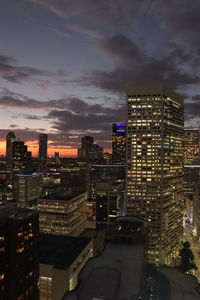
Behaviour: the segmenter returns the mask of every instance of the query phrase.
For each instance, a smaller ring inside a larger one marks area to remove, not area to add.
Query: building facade
[[[38,244],[39,224],[38,213],[34,211],[30,211],[20,208],[10,209],[8,205],[5,204],[0,206],[0,257],[2,258],[0,261],[0,298],[10,300],[21,300],[26,299],[35,300],[39,300],[39,265]]]
[[[76,286],[78,282],[79,274],[87,262],[89,258],[93,257],[93,240],[89,238],[81,237],[60,236],[40,234],[40,300],[60,300],[64,296],[66,292],[73,290]]]
[[[96,186],[95,196],[96,199],[95,204],[96,202],[96,223],[97,225],[104,224],[106,225],[112,222],[116,217],[120,215],[120,201],[121,197],[122,185],[121,183],[116,184],[108,182],[98,182]]]
[[[195,128],[184,128],[184,164],[187,165],[198,163],[199,159],[199,129]]]
[[[131,215],[147,221],[149,226],[147,258],[149,262],[157,264],[170,263],[171,259],[177,255],[182,242],[183,226],[183,211],[184,207],[183,190],[183,158],[184,152],[183,143],[184,135],[183,124],[184,120],[183,111],[183,98],[166,87],[162,85],[153,85],[149,86],[129,86],[126,91],[127,99],[127,143],[126,147],[127,151],[126,180],[126,211],[127,215]]]
[[[114,123],[112,127],[112,163],[115,164],[125,164],[126,160],[126,124],[124,123]]]
[[[40,134],[39,137],[39,169],[40,171],[44,171],[45,167],[46,169],[47,159],[47,145],[48,135],[46,134]]]
[[[89,162],[98,163],[103,162],[103,148],[96,144],[94,144],[94,140],[93,137],[89,136],[86,136],[82,138],[81,148],[78,149],[78,158],[85,161]]]
[[[17,201],[19,206],[22,207],[28,208],[29,207],[36,207],[37,205],[37,199],[41,197],[42,195],[42,185],[43,173],[26,173],[24,174],[18,174],[17,177]]]
[[[39,221],[40,225],[40,232],[48,234],[60,235],[64,235],[79,236],[86,228],[86,222],[87,214],[86,210],[87,198],[87,193],[76,194],[72,194],[71,191],[65,191],[39,199],[38,200]]]

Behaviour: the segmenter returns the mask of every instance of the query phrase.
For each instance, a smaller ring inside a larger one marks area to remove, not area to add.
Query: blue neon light
[[[125,126],[127,125],[124,123],[118,123],[115,125],[120,126],[126,127]]]
[[[22,177],[27,177],[39,175],[43,175],[43,173],[34,173],[30,174],[17,174],[17,176]]]
[[[125,130],[118,130],[116,131],[120,133],[121,132],[125,132]]]

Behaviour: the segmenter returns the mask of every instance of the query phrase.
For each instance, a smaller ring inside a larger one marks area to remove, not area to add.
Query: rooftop
[[[144,258],[144,243],[132,244],[124,244],[108,243],[102,253],[99,257],[90,259],[80,274],[80,282],[74,291],[66,293],[62,300],[88,300],[100,298],[102,295],[107,299],[114,299],[118,300],[125,299],[129,299],[140,292],[142,281]]]
[[[19,220],[33,216],[39,213],[35,210],[30,210],[25,208],[17,207],[15,208],[14,208],[10,210],[9,209],[9,213],[8,215],[9,219],[14,219]]]
[[[84,193],[72,193],[72,192],[71,188],[70,190],[61,191],[47,196],[41,199],[55,200],[59,200],[68,201]]]
[[[183,97],[172,90],[166,86],[162,84],[146,84],[144,85],[128,85],[126,88],[127,95],[149,95],[165,95],[176,99],[179,103],[183,103]]]
[[[39,241],[39,260],[40,264],[46,264],[51,265],[58,269],[67,269],[74,261],[91,240],[90,238],[84,237],[59,236],[52,235],[40,234]]]

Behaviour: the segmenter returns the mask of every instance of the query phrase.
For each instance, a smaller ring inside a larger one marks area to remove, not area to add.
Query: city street
[[[196,265],[198,269],[195,273],[196,273],[195,275],[197,278],[199,283],[200,281],[200,249],[200,242],[198,242],[194,241],[194,237],[192,235],[192,227],[190,226],[188,226],[184,228],[184,235],[185,241],[187,241],[190,243],[190,247],[194,255],[194,260]]]

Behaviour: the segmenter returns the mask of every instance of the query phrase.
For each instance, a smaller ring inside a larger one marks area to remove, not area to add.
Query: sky
[[[164,83],[184,97],[185,101],[185,126],[199,127],[200,123],[200,41],[199,37],[200,23],[200,1],[192,0],[56,0],[1,0],[0,9],[0,154],[5,154],[5,139],[8,132],[13,130],[17,137],[25,141],[33,155],[37,155],[38,149],[38,133],[48,133],[48,154],[53,155],[55,151],[59,151],[61,156],[75,156],[83,136],[90,135],[94,137],[95,143],[104,147],[105,151],[111,150],[112,123],[125,121],[125,88],[127,84],[154,83]]]

